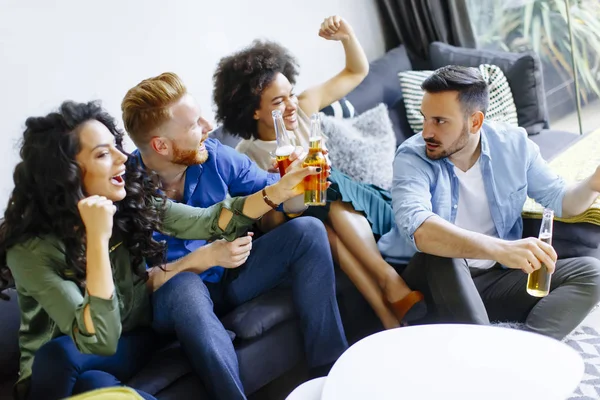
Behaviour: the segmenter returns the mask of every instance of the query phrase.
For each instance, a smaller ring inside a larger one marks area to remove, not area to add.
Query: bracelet
[[[277,210],[278,206],[278,205],[272,202],[268,196],[266,192],[266,188],[263,188],[262,192],[263,198],[263,199],[267,205],[269,205],[273,210]]]

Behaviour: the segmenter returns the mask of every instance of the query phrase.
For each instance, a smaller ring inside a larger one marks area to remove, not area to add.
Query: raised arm
[[[334,16],[327,18],[323,21],[318,35],[328,40],[336,40],[341,42],[345,51],[346,63],[344,69],[336,75],[322,84],[309,88],[299,95],[299,100],[300,107],[309,115],[327,106],[343,97],[361,83],[368,73],[369,69],[369,64],[366,56],[351,26],[342,18],[338,16]]]

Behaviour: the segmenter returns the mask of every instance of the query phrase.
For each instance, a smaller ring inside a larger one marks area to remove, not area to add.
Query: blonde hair
[[[158,76],[146,79],[128,91],[121,104],[122,116],[125,128],[135,145],[139,147],[148,144],[151,138],[150,133],[166,122],[171,116],[169,112],[169,107],[180,99],[187,93],[187,89],[179,77],[175,73],[167,72]]]

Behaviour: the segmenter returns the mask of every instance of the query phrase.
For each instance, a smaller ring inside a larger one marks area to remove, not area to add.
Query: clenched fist
[[[108,241],[112,235],[113,221],[113,217],[116,211],[116,207],[111,200],[107,199],[106,197],[94,195],[80,200],[78,204],[78,209],[86,230],[87,237],[92,236]]]
[[[332,16],[325,19],[321,25],[318,35],[328,40],[332,40],[343,41],[349,38],[353,33],[351,26],[342,18],[338,16]]]
[[[249,256],[252,248],[252,239],[253,233],[249,232],[247,236],[240,237],[231,242],[221,239],[213,242],[207,245],[210,250],[211,264],[214,266],[219,266],[230,269],[231,268],[236,268],[245,263]]]

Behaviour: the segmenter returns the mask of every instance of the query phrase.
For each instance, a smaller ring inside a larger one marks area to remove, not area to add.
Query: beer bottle
[[[544,264],[542,264],[541,268],[529,274],[527,282],[527,292],[531,295],[537,297],[545,297],[550,292],[551,276]],[[554,214],[553,210],[546,208],[543,212],[543,216],[539,233],[539,239],[546,243],[552,245],[553,223]]]
[[[304,189],[305,187],[304,201],[305,205],[312,206],[321,206],[326,205],[326,200],[327,184],[326,173],[327,161],[322,151],[323,139],[321,132],[321,122],[318,113],[314,113],[311,117],[310,121],[309,152],[303,163],[303,167],[313,166],[322,168],[319,174],[307,176],[304,180]]]
[[[276,139],[277,147],[275,152],[275,156],[278,166],[280,176],[283,177],[287,168],[292,162],[288,159],[295,148],[294,140],[287,130],[280,110],[273,110],[272,114],[276,135]]]

